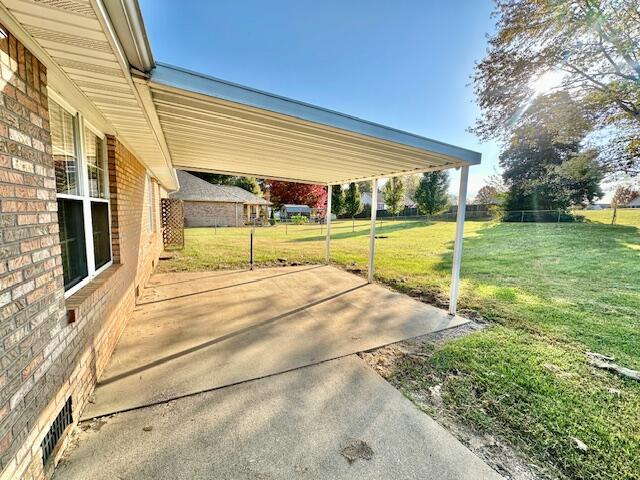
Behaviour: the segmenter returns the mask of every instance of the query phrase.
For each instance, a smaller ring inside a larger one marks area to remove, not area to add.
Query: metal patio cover
[[[174,168],[253,176],[323,184],[333,184],[477,164],[481,161],[478,153],[329,110],[157,62],[153,57],[137,0],[88,0],[69,2],[25,0],[0,0],[0,19],[47,67],[50,87],[82,111],[86,119],[103,132],[116,135],[169,191],[179,188]]]
[[[136,83],[148,89],[171,155],[173,165],[177,168],[208,171],[234,175],[245,175],[319,184],[340,184],[377,178],[479,164],[480,154],[322,108],[163,64],[157,63],[147,79]]]

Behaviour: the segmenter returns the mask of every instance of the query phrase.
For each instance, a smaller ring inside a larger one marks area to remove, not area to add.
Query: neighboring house
[[[595,204],[590,204],[585,207],[585,211],[586,210],[596,211],[605,209],[605,207],[601,204],[593,203]]]
[[[384,202],[384,196],[382,190],[378,190],[377,207],[378,211],[386,210],[387,206]],[[361,192],[361,198],[362,204],[367,207],[370,207],[371,203],[371,194],[367,192]],[[405,193],[405,197],[404,204],[405,208],[412,209],[417,208],[417,204],[407,195]]]
[[[152,54],[137,0],[0,0],[0,323],[0,480],[50,478],[69,440],[69,433],[91,400],[94,389],[163,251],[163,228],[159,201],[180,188],[176,169],[214,171],[218,173],[280,179],[327,186],[360,179],[383,178],[397,172],[397,160],[387,154],[392,145],[408,172],[469,167],[479,163],[481,154],[312,105],[157,62]],[[208,55],[207,46],[194,46],[190,54]],[[455,295],[449,309],[455,314]]]
[[[184,212],[185,226],[190,227],[221,226],[241,226],[251,222],[255,219],[266,219],[268,215],[268,208],[271,203],[260,197],[237,186],[212,184],[187,172],[178,170],[177,174],[180,185],[180,190],[169,195],[170,197],[182,200],[184,205]]]
[[[364,206],[370,207],[372,202],[372,197],[371,193],[367,192],[361,192],[360,197],[361,195],[361,201]],[[378,190],[377,205],[377,209],[378,211],[382,210],[386,210],[387,207],[384,202],[382,190]]]
[[[638,196],[636,196],[633,200],[628,203],[627,208],[640,208],[640,195]]]
[[[283,204],[280,210],[280,218],[287,219],[298,215],[305,216],[309,218],[311,215],[311,209],[308,205],[290,204]]]

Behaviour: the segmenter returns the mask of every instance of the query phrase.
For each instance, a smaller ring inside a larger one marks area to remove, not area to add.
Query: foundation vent
[[[59,441],[63,435],[67,427],[73,423],[72,412],[72,400],[70,396],[61,410],[55,419],[43,440],[41,445],[43,458],[43,462],[46,466],[47,461],[53,456],[58,446]]]

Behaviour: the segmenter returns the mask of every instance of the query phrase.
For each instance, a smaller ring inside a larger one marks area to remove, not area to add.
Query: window
[[[49,105],[52,146],[56,183],[65,296],[70,295],[84,285],[93,277],[112,263],[111,248],[110,215],[105,144],[103,136],[84,121],[81,115],[75,112],[69,107],[63,106],[64,102],[51,92]]]

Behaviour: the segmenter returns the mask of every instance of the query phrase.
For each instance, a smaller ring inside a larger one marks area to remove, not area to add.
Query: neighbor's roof
[[[306,213],[310,212],[311,208],[309,206],[300,204],[284,204],[283,206],[287,212],[293,212]]]
[[[322,184],[333,184],[470,165],[481,163],[479,153],[316,106],[157,62],[153,57],[137,0],[48,1],[24,0],[0,0],[0,13],[5,26],[47,67],[49,86],[82,113],[98,129],[117,136],[167,189],[177,189],[176,168]]]
[[[212,184],[193,175],[187,172],[178,170],[177,174],[180,184],[180,190],[171,194],[170,197],[183,200],[194,201],[204,201],[258,205],[272,205],[268,201],[237,186]]]

